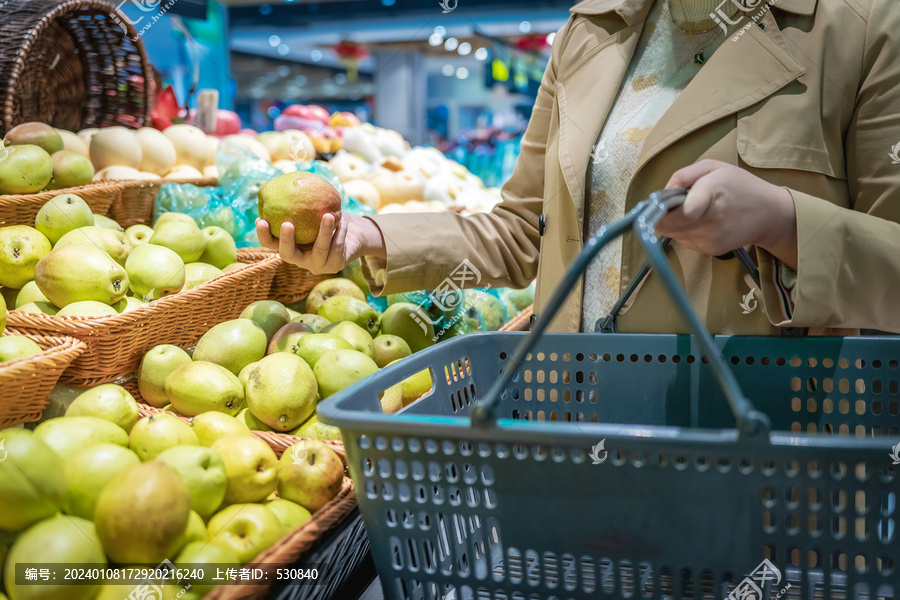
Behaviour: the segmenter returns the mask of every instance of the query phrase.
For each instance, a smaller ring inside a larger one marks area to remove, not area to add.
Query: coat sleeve
[[[480,286],[524,288],[536,277],[540,242],[538,224],[543,204],[545,150],[554,102],[555,86],[560,50],[565,45],[566,24],[555,38],[550,63],[545,71],[529,123],[521,142],[521,150],[511,177],[502,190],[502,201],[489,213],[465,217],[454,213],[393,214],[370,217],[380,229],[385,241],[387,253],[386,261],[368,256],[362,262],[363,272],[374,295],[382,295],[409,291],[434,289],[467,259],[480,272],[480,281],[470,283]]]
[[[861,81],[856,98],[856,109],[845,138],[844,146],[850,197],[855,199],[852,209],[839,207],[825,200],[792,190],[797,219],[798,259],[796,282],[789,294],[780,284],[782,267],[769,253],[759,250],[761,282],[767,306],[779,308],[769,311],[769,318],[775,326],[793,327],[869,328],[900,332],[900,140],[900,13],[894,0],[874,0],[868,20]]]

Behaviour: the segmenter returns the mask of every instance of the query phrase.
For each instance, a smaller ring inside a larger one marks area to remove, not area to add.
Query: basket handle
[[[692,306],[690,300],[670,266],[659,238],[655,235],[655,226],[664,215],[683,204],[687,191],[678,187],[655,192],[648,199],[636,205],[624,218],[602,227],[586,243],[555,290],[541,318],[537,320],[530,333],[519,345],[509,363],[481,401],[474,406],[471,415],[473,426],[485,427],[492,425],[495,418],[494,412],[501,396],[506,393],[507,387],[572,290],[592,260],[612,240],[633,229],[647,254],[650,265],[655,269],[693,335],[698,338],[703,355],[707,357],[735,417],[738,429],[742,436],[767,436],[771,426],[768,416],[758,411],[744,395],[716,345]]]

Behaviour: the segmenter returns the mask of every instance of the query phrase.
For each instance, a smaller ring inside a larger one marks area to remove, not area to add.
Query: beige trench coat
[[[673,172],[706,157],[728,162],[791,191],[796,205],[799,259],[792,307],[780,298],[771,256],[761,249],[747,248],[759,263],[762,283],[758,308],[747,315],[741,304],[753,284],[736,260],[722,261],[675,244],[668,250],[671,263],[684,282],[695,307],[713,333],[777,335],[779,326],[810,327],[810,333],[850,333],[861,326],[900,332],[900,159],[891,158],[900,154],[900,4],[895,0],[777,0],[772,8],[735,40],[727,39],[659,121],[646,140],[626,200],[626,210],[664,186]],[[586,0],[571,8],[572,16],[557,35],[514,173],[502,192],[504,199],[491,213],[464,218],[454,214],[388,215],[373,217],[387,241],[387,262],[371,261],[367,270],[376,294],[434,288],[466,258],[482,273],[479,285],[522,287],[537,277],[535,311],[538,315],[582,245],[585,187],[589,155],[616,96],[653,0]],[[651,274],[619,321],[620,332],[685,332],[686,328],[658,280]],[[572,332],[581,330],[582,284],[577,285],[550,329]],[[631,234],[623,246],[622,285],[626,286],[645,256]]]

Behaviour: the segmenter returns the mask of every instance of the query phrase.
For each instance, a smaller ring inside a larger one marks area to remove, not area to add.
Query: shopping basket
[[[424,600],[610,598],[775,599],[897,599],[899,587],[896,497],[900,459],[900,342],[887,338],[710,337],[692,308],[654,233],[654,225],[668,209],[683,201],[684,191],[659,192],[589,241],[529,334],[489,333],[462,336],[411,356],[323,402],[317,410],[322,421],[340,427],[386,599]],[[622,334],[541,334],[590,260],[611,239],[633,228],[657,274],[664,282],[694,336]],[[387,388],[427,367],[434,378],[433,391],[396,415],[381,414],[379,394]]]

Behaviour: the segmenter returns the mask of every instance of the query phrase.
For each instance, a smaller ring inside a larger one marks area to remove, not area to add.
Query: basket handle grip
[[[666,214],[684,203],[688,191],[678,187],[655,192],[646,200],[637,205],[621,219],[601,228],[587,241],[555,290],[541,318],[535,322],[531,332],[520,343],[507,366],[482,399],[472,408],[471,417],[473,426],[491,426],[495,418],[494,412],[501,396],[536,344],[590,263],[603,248],[614,239],[633,229],[647,254],[650,264],[656,271],[673,300],[677,309],[693,334],[699,341],[703,355],[708,358],[718,381],[730,405],[741,435],[750,436],[767,436],[771,426],[767,415],[758,411],[744,395],[716,345],[692,306],[690,300],[671,267],[655,231],[656,224]]]

